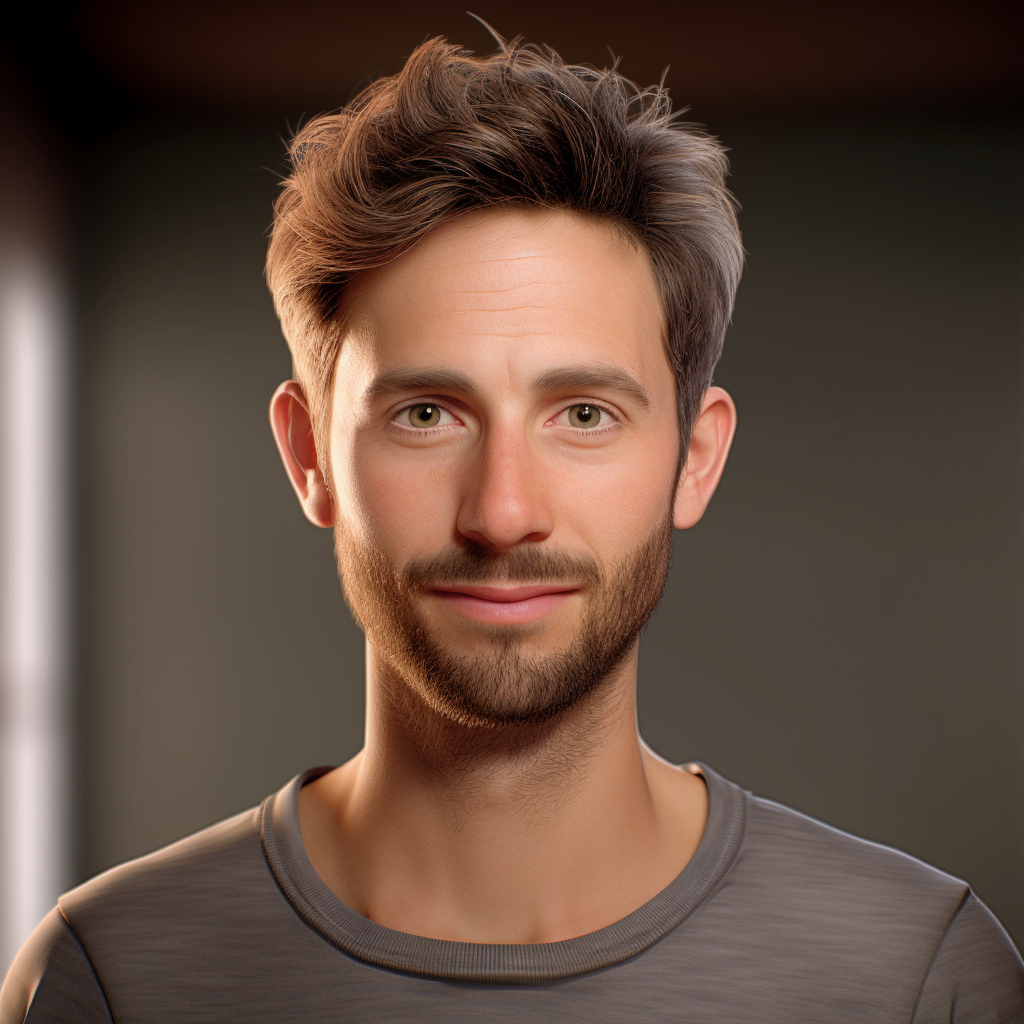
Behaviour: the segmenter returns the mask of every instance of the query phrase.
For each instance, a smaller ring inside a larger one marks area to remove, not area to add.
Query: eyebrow
[[[536,393],[564,390],[612,389],[624,393],[646,408],[650,403],[646,391],[634,377],[621,368],[599,364],[566,366],[545,371],[534,380],[532,390]],[[372,403],[394,394],[411,391],[456,392],[468,395],[477,395],[477,389],[467,375],[458,371],[432,368],[391,369],[378,375],[370,383],[365,393],[366,400]]]
[[[563,390],[571,390],[612,389],[628,395],[644,407],[648,407],[650,403],[646,391],[634,377],[619,367],[596,364],[579,366],[568,366],[549,370],[537,377],[533,385],[533,391],[540,392]]]
[[[382,398],[398,393],[412,391],[457,392],[467,394],[476,394],[476,389],[467,375],[457,371],[427,368],[415,369],[388,370],[378,375],[371,381],[365,393],[366,399],[370,402],[375,402]]]

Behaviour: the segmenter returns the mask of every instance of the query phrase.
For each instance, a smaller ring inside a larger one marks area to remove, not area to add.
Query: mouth
[[[431,588],[426,592],[475,621],[496,624],[522,624],[532,622],[543,617],[559,607],[574,594],[578,593],[580,588],[554,584],[526,586],[442,586]]]

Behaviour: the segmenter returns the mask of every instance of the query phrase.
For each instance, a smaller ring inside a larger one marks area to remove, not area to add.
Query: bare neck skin
[[[629,915],[667,886],[693,856],[706,822],[706,789],[700,779],[663,761],[646,748],[636,730],[637,636],[661,594],[673,526],[684,530],[699,521],[720,477],[735,426],[735,408],[725,391],[708,388],[681,471],[676,381],[666,355],[664,311],[649,255],[610,225],[560,210],[490,210],[467,215],[437,228],[396,261],[361,276],[347,292],[347,332],[336,361],[327,457],[319,458],[306,394],[295,380],[282,383],[270,405],[275,438],[304,513],[315,525],[334,529],[338,562],[349,603],[367,634],[367,722],[364,748],[352,760],[301,790],[302,835],[313,868],[344,902],[379,925],[431,938],[492,943],[545,943],[587,934]]]
[[[551,727],[505,731],[501,736],[452,727],[418,703],[405,700],[369,647],[367,744],[350,762],[304,787],[299,798],[303,838],[313,869],[346,904],[377,923],[412,934],[467,942],[522,943],[552,942],[589,933],[625,917],[666,887],[689,861],[698,846],[707,817],[707,791],[700,778],[666,763],[641,743],[635,720],[636,649],[602,692]]]

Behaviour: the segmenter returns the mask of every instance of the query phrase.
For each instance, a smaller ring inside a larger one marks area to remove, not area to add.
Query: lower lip
[[[545,616],[565,602],[576,591],[568,591],[538,595],[529,599],[511,602],[492,601],[464,594],[437,590],[429,592],[434,596],[453,606],[468,617],[480,622],[496,624],[523,624],[532,622]]]

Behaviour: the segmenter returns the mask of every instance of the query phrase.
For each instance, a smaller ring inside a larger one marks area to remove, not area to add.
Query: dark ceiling
[[[987,2],[743,3],[552,4],[539,1],[474,0],[475,13],[506,35],[552,45],[568,61],[607,65],[611,50],[621,57],[621,71],[644,85],[658,80],[670,64],[667,80],[677,104],[693,104],[696,116],[830,108],[880,110],[911,107],[986,109],[1015,107],[1020,89],[1020,24],[1013,5]],[[291,2],[132,2],[95,0],[60,6],[27,5],[9,19],[3,35],[21,81],[70,126],[87,129],[121,109],[297,116],[340,105],[369,76],[396,69],[405,55],[427,36],[440,34],[479,52],[494,47],[483,26],[467,15],[463,3],[427,2],[354,3],[295,0]]]

